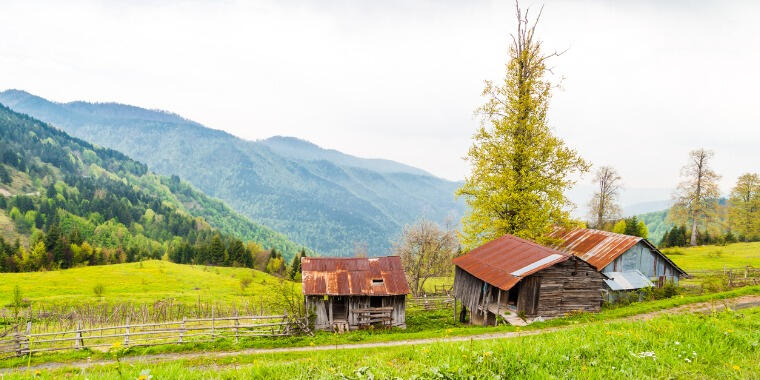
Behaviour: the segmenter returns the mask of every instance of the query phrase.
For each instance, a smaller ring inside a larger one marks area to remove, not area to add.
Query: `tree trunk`
[[[692,230],[690,240],[690,245],[692,246],[696,246],[697,244],[697,222],[696,218],[693,219]]]

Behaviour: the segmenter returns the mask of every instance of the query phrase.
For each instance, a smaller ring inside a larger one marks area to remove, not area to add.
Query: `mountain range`
[[[167,257],[176,262],[208,263],[218,265],[253,265],[252,255],[273,247],[287,256],[293,257],[302,247],[269,228],[253,223],[218,200],[210,198],[176,176],[163,176],[150,172],[145,164],[131,159],[120,152],[91,144],[50,126],[43,122],[0,105],[0,204],[0,271],[26,271],[163,258]],[[257,244],[248,244],[248,256],[243,245],[246,240]]]
[[[165,175],[177,175],[207,194],[224,201],[237,211],[254,221],[282,233],[295,242],[327,255],[349,255],[362,247],[371,255],[386,254],[404,226],[423,217],[439,222],[458,221],[464,210],[463,202],[455,200],[454,193],[460,183],[439,178],[417,168],[388,160],[361,158],[326,149],[297,138],[279,136],[257,141],[247,141],[220,130],[212,129],[173,113],[114,103],[56,102],[18,90],[8,90],[0,93],[0,102],[16,111],[30,115],[58,127],[72,135],[105,147],[117,150],[146,163],[152,171]]]

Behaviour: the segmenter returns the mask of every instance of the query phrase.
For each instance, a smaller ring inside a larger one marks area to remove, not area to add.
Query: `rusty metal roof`
[[[508,290],[520,281],[524,277],[560,262],[568,260],[571,256],[560,251],[537,244],[533,242],[510,235],[506,235],[474,249],[467,254],[454,259],[452,263],[476,277],[490,284],[503,290]]]
[[[302,257],[301,262],[303,295],[365,295],[376,296],[405,295],[409,293],[409,288],[399,256],[388,256],[373,258],[341,258],[319,257]]]
[[[681,273],[688,276],[688,274],[660,251],[651,243],[646,239],[639,237],[598,230],[581,228],[568,230],[557,228],[550,235],[551,238],[559,239],[564,242],[555,248],[566,253],[577,256],[586,261],[595,267],[600,271],[629,249],[641,241],[654,252],[659,255]]]
[[[601,270],[608,265],[618,257],[643,239],[639,237],[598,230],[581,228],[573,229],[563,229],[557,228],[550,235],[550,237],[564,241],[555,248],[559,250],[578,257],[587,262],[599,270]]]

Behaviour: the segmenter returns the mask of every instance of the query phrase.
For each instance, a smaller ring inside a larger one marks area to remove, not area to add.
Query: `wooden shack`
[[[471,324],[495,324],[497,315],[514,324],[525,323],[518,316],[529,318],[558,316],[575,311],[595,312],[600,310],[605,277],[592,266],[579,258],[511,235],[505,236],[485,244],[454,260],[455,267],[454,294],[462,303],[464,310],[469,310]]]
[[[644,288],[654,285],[661,286],[666,282],[672,282],[677,284],[681,277],[688,277],[687,273],[673,262],[646,239],[639,237],[598,230],[581,228],[566,230],[557,228],[550,236],[561,241],[555,248],[560,251],[578,257],[594,266],[597,270],[609,277],[608,284],[608,289],[613,291],[621,289],[627,290]],[[643,276],[651,281],[629,281]]]
[[[392,326],[406,328],[405,317],[406,296],[410,291],[399,256],[371,258],[343,258],[305,257],[301,259],[303,292],[307,309],[316,314],[315,329],[338,331],[352,330],[370,326]]]

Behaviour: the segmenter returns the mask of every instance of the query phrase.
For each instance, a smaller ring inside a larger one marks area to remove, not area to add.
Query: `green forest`
[[[0,138],[4,143],[0,148],[0,220],[4,238],[0,237],[0,270],[8,272],[61,269],[84,265],[110,264],[162,258],[179,263],[189,263],[254,267],[255,255],[267,249],[277,253],[273,257],[294,257],[302,248],[274,231],[254,224],[231,210],[221,202],[205,196],[175,176],[165,177],[150,173],[145,164],[132,160],[120,152],[96,146],[71,136],[44,123],[0,105]]]

